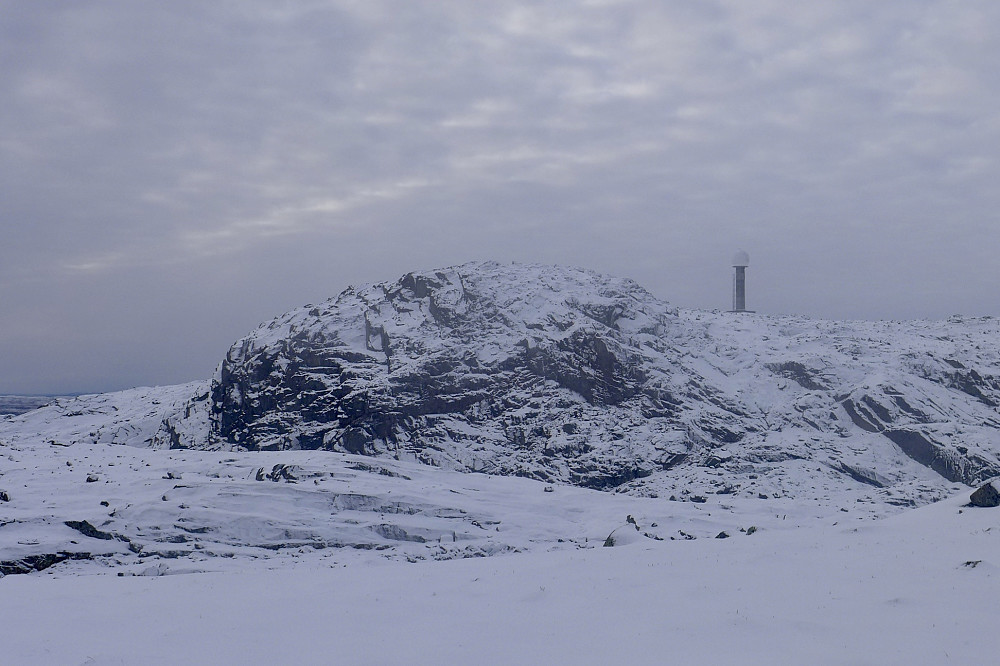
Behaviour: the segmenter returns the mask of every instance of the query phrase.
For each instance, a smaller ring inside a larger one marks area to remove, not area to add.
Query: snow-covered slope
[[[321,305],[301,308],[265,324],[232,347],[212,384],[212,441],[249,449],[315,448],[413,460],[453,469],[513,475],[640,494],[699,495],[714,492],[793,495],[824,493],[864,483],[879,490],[886,501],[919,502],[940,496],[949,482],[974,483],[1000,472],[996,434],[1000,396],[1000,322],[992,318],[923,322],[832,322],[762,315],[677,311],[630,281],[557,266],[475,264],[401,277],[398,281],[349,290]]]
[[[741,528],[782,531],[819,521],[864,522],[900,509],[872,500],[865,487],[834,499],[746,498],[716,495],[701,503],[637,497],[545,483],[530,479],[460,473],[419,464],[318,451],[238,452],[173,451],[83,443],[68,447],[42,443],[6,446],[0,489],[6,493],[0,525],[0,574],[44,568],[58,561],[60,572],[116,571],[126,573],[229,570],[236,567],[345,564],[359,561],[452,559],[505,553],[600,548],[613,532],[643,540],[713,538],[723,531],[742,538]]]
[[[811,497],[863,491],[879,502],[908,505],[943,497],[952,482],[975,484],[1000,472],[1000,448],[996,443],[1000,397],[1000,321],[992,318],[959,318],[934,322],[831,322],[796,317],[676,310],[631,281],[580,270],[536,265],[473,263],[346,291],[322,305],[302,307],[263,325],[231,347],[212,382],[67,399],[28,414],[0,419],[0,442],[105,442],[164,448],[267,450],[320,449],[422,463],[455,470],[519,476],[640,495],[698,499],[716,493],[751,497]]]
[[[0,445],[43,442],[56,446],[67,446],[88,442],[159,448],[183,446],[209,448],[209,414],[208,410],[209,382],[204,381],[166,387],[144,387],[111,393],[52,399],[51,404],[17,416],[0,417]]]
[[[0,579],[0,592],[11,608],[0,625],[4,659],[7,663],[126,664],[331,664],[532,663],[922,665],[990,663],[1000,651],[1000,633],[995,631],[1000,538],[994,509],[964,509],[968,493],[881,521],[829,520],[795,530],[766,529],[725,539],[640,541],[625,547],[563,550],[449,562],[393,563],[369,567],[285,567],[269,572],[233,559],[218,558],[220,572],[183,576],[138,577],[42,575]],[[176,560],[164,563],[163,573],[183,571]],[[628,499],[573,489],[594,499]],[[530,494],[522,500],[527,503],[552,495]]]

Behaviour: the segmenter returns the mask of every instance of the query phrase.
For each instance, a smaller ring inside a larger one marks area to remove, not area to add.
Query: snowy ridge
[[[658,540],[643,537],[622,548],[580,548],[571,543],[510,557],[468,558],[463,561],[373,564],[377,551],[333,548],[298,555],[262,550],[239,557],[151,559],[114,568],[126,576],[81,576],[86,560],[68,560],[37,576],[10,576],[0,580],[5,597],[17,606],[3,624],[5,658],[13,663],[329,663],[330,657],[353,663],[604,663],[609,661],[741,664],[808,663],[837,664],[928,664],[981,662],[1000,649],[995,619],[998,537],[993,509],[968,510],[968,491],[956,497],[880,521],[842,514],[804,523],[800,512],[797,530],[781,529],[790,522],[777,520],[750,535],[733,529],[730,538]],[[523,542],[562,532],[584,534],[623,509],[648,508],[682,519],[684,532],[703,534],[724,524],[760,517],[763,512],[735,517],[748,507],[665,502],[564,487],[547,494],[537,481],[460,474],[390,462],[392,469],[441,477],[441,486],[426,489],[437,497],[488,491],[487,482],[501,485],[489,499],[504,499],[493,515],[539,509]],[[173,465],[183,465],[218,454],[183,451]],[[134,448],[123,453],[162,459],[167,453]],[[296,463],[307,457],[339,458],[315,452],[289,452]],[[66,528],[73,540],[105,545]],[[60,627],[39,641],[38,627]],[[634,515],[645,531],[651,516]]]
[[[108,567],[133,573],[159,567],[217,571],[231,558],[241,562],[418,560],[593,547],[621,527],[632,538],[629,514],[642,526],[641,540],[704,538],[753,526],[770,531],[825,521],[872,519],[945,497],[1000,471],[995,435],[1000,401],[1000,324],[993,318],[959,318],[938,322],[830,322],[791,317],[676,310],[632,282],[573,269],[488,263],[408,275],[394,282],[349,289],[324,304],[300,308],[263,325],[231,348],[212,381],[67,399],[29,413],[0,420],[0,490],[9,495],[0,529],[0,566],[78,570]]]
[[[0,421],[0,442],[11,444],[23,442],[42,442],[58,446],[67,446],[84,442],[125,445],[139,447],[168,448],[181,442],[176,429],[183,430],[185,444],[208,448],[208,381],[166,387],[143,387],[112,393],[53,399],[49,405]]]
[[[976,483],[1000,472],[1000,459],[992,438],[998,424],[1000,360],[994,341],[1000,332],[997,320],[960,318],[944,322],[830,322],[762,315],[677,311],[632,282],[584,271],[547,266],[480,263],[406,276],[395,282],[349,290],[322,305],[301,308],[264,325],[232,347],[213,382],[212,440],[248,449],[322,449],[414,460],[453,469],[528,476],[542,480],[644,494],[731,492],[801,495],[864,483],[883,489],[886,501],[923,502],[940,496],[950,482]],[[802,460],[820,463],[802,477]]]

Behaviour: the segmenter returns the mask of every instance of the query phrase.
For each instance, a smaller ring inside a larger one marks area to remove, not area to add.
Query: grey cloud
[[[573,263],[633,277],[682,307],[726,307],[729,257],[738,246],[751,251],[751,307],[829,317],[915,317],[994,313],[1000,195],[993,184],[1000,134],[1000,86],[995,39],[1000,7],[984,0],[790,3],[777,0],[433,3],[365,1],[132,3],[119,0],[99,3],[14,3],[2,9],[0,40],[0,209],[5,231],[0,253],[0,391],[92,390],[205,377],[233,340],[258,321],[288,308],[332,295],[351,282],[391,278],[406,270],[488,258]]]

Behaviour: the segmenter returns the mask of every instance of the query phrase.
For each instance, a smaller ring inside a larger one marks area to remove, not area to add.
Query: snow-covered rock
[[[1000,490],[998,490],[998,484],[1000,484],[1000,478],[984,484],[971,494],[970,499],[971,506],[990,508],[1000,506]]]
[[[923,322],[829,322],[790,317],[676,310],[631,281],[580,270],[535,265],[474,263],[437,271],[408,274],[394,282],[349,289],[323,305],[303,307],[265,324],[232,347],[212,383],[212,441],[249,449],[322,449],[419,461],[438,466],[642,493],[746,492],[755,494],[820,493],[832,485],[860,484],[902,491],[893,501],[922,501],[941,494],[948,482],[974,483],[1000,472],[996,434],[1000,396],[1000,357],[994,344],[1000,325],[992,318]]]
[[[677,310],[630,281],[576,269],[520,264],[472,263],[443,270],[408,274],[396,281],[349,289],[325,303],[297,309],[263,325],[232,346],[211,382],[66,399],[27,414],[0,419],[0,444],[36,441],[64,444],[100,442],[156,448],[226,450],[318,449],[424,463],[453,470],[517,476],[632,494],[694,500],[715,494],[767,499],[781,497],[843,498],[902,506],[924,503],[951,493],[955,482],[976,485],[999,473],[1000,321],[993,318],[953,318],[947,321],[839,322],[757,314]]]
[[[684,401],[701,404],[697,417],[713,423],[725,419],[726,408],[713,404],[710,392],[695,384],[679,362],[692,334],[699,332],[633,282],[570,269],[490,263],[405,276],[396,282],[349,290],[321,306],[306,307],[276,319],[233,346],[213,383],[213,435],[231,445],[254,449],[318,448],[369,455],[388,455],[456,469],[533,477],[599,488],[613,487],[671,464],[684,447],[682,430],[690,427],[679,409]]]
[[[56,398],[48,405],[17,416],[9,416],[0,421],[0,443],[42,442],[57,446],[68,446],[83,442],[103,443],[156,448],[211,448],[209,441],[209,385],[208,380],[167,387],[144,387],[103,394]]]

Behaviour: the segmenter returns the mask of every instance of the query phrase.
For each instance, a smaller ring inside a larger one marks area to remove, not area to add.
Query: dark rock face
[[[993,483],[986,483],[970,495],[970,502],[973,506],[989,508],[1000,506],[1000,494]]]
[[[25,574],[44,570],[56,564],[69,560],[84,560],[93,558],[90,553],[68,552],[60,552],[27,556],[19,559],[0,561],[0,577],[8,575]]]
[[[791,361],[787,361],[782,363],[769,363],[765,366],[777,375],[790,379],[798,384],[802,387],[808,390],[822,390],[826,387],[816,379],[814,374],[800,362]]]
[[[993,322],[914,324],[811,322],[797,318],[744,317],[736,320],[711,313],[678,312],[628,280],[557,267],[476,263],[428,273],[411,273],[394,282],[347,290],[332,300],[285,314],[233,344],[211,384],[208,446],[257,450],[316,449],[416,460],[430,465],[564,482],[599,489],[636,486],[649,477],[706,468],[711,474],[767,472],[785,461],[818,460],[851,483],[886,489],[924,466],[948,480],[973,484],[1000,473],[995,434],[1000,427],[1000,361],[976,343],[1000,332]],[[972,330],[969,344],[952,343],[942,330]],[[178,431],[163,440],[177,447],[194,438]]]
[[[885,385],[856,390],[840,402],[852,422],[864,431],[882,434],[898,446],[901,451],[915,461],[930,468],[948,480],[973,485],[1000,473],[1000,466],[995,455],[986,456],[969,451],[956,436],[957,430],[943,425],[969,419],[962,412],[968,410],[969,400],[963,397],[953,407],[943,403],[934,394],[944,388],[974,397],[977,403],[976,410],[985,414],[981,424],[968,424],[990,440],[1000,424],[996,417],[996,409],[992,407],[993,399],[985,392],[996,393],[996,381],[972,371],[962,377],[969,381],[974,375],[980,381],[979,385],[956,381],[954,372],[932,373],[925,358],[914,377],[908,378],[912,384],[901,388]]]
[[[348,291],[324,306],[305,309],[281,318],[234,346],[220,369],[212,390],[214,435],[233,445],[254,449],[319,448],[358,454],[409,456],[430,464],[568,481],[600,489],[648,475],[661,455],[637,456],[636,445],[655,454],[639,437],[677,428],[683,401],[670,383],[673,354],[668,347],[673,337],[685,334],[673,311],[630,281],[601,278],[590,273],[549,268],[533,276],[544,282],[524,283],[524,268],[485,264],[420,275],[410,273],[395,283]],[[688,382],[685,399],[708,398],[696,382]],[[667,453],[667,460],[687,452],[682,449]]]
[[[114,535],[99,530],[87,521],[65,521],[66,525],[79,532],[85,536],[97,539],[106,540],[111,540],[115,538]]]

